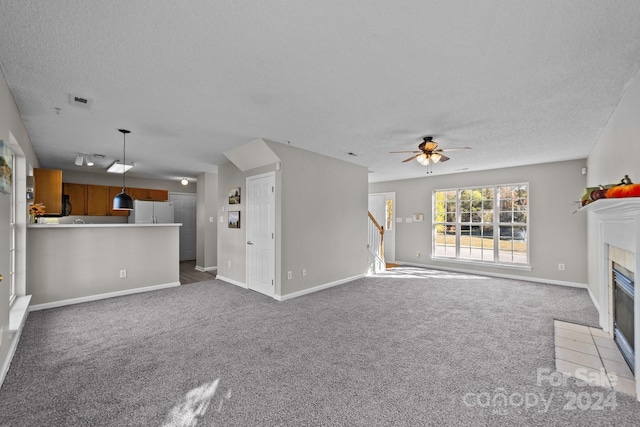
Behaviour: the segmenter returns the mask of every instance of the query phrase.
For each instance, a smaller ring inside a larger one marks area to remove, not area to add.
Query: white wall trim
[[[209,267],[204,267],[196,265],[194,269],[201,272],[205,272],[217,270],[218,268],[217,266]]]
[[[596,299],[590,288],[587,287],[588,292],[589,296],[599,314],[600,312],[600,308],[599,304]],[[610,332],[607,330],[605,330],[605,332]],[[603,329],[604,331],[604,328]]]
[[[437,270],[457,272],[475,275],[486,276],[519,280],[563,286],[588,289],[588,285],[584,283],[573,282],[539,278],[500,273],[471,270],[468,269],[452,268],[422,264],[398,261],[397,263],[402,265],[419,267],[424,268]]]
[[[238,286],[245,289],[248,289],[248,286],[245,284],[241,282],[237,281],[233,279],[227,278],[223,276],[219,275],[218,274],[215,278],[222,281]]]
[[[65,306],[115,297],[158,290],[180,286],[180,282],[172,282],[169,283],[125,290],[94,295],[46,303],[33,305],[29,307],[29,311],[34,311]]]
[[[0,387],[1,387],[7,374],[13,358],[15,354],[24,324],[26,322],[23,322],[19,329],[13,333],[14,335],[11,344],[9,348],[5,359],[2,364],[0,371]],[[25,317],[25,321],[28,314]]]
[[[314,287],[291,293],[284,295],[275,295],[273,298],[279,301],[283,301],[287,300],[312,293],[326,289],[346,283],[362,278],[366,276],[364,273],[359,275],[324,284],[320,285]]]

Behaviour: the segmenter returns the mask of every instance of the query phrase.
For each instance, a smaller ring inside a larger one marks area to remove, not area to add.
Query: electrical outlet
[[[563,271],[565,270],[565,265],[564,263],[560,263],[559,265],[558,263],[558,270]]]
[[[227,263],[227,268],[231,268],[231,262],[230,259]]]
[[[124,270],[120,270],[120,278],[126,278],[127,276],[127,271],[126,269]]]
[[[307,273],[306,269],[302,269],[302,276],[305,277]]]
[[[287,279],[290,280],[292,279],[292,271],[288,271],[287,274]]]

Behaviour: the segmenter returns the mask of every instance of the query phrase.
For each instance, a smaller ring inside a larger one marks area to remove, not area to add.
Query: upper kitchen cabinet
[[[69,196],[69,201],[71,208],[70,215],[87,215],[87,185],[83,184],[65,183],[63,185],[63,190],[64,194]]]
[[[149,194],[149,189],[143,188],[127,188],[126,190],[128,195],[134,200],[148,200]]]
[[[168,201],[168,190],[164,190],[141,188],[127,188],[127,192],[134,200],[155,201]]]
[[[87,185],[87,211],[88,215],[99,216],[107,216],[110,211],[110,192],[108,186],[94,185]]]
[[[166,201],[169,199],[168,190],[149,189],[149,199],[147,200],[156,201]]]
[[[58,170],[34,168],[34,203],[42,203],[45,207],[45,215],[62,215],[62,196],[63,192],[62,177],[62,171]]]

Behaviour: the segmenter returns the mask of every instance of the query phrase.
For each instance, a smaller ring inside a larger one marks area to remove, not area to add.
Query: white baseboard
[[[588,289],[588,284],[573,282],[538,278],[526,276],[522,276],[510,274],[498,273],[472,270],[466,269],[445,267],[414,263],[397,261],[396,263],[406,266],[412,266],[436,270],[457,272],[480,276],[485,276],[503,278],[527,281],[546,284],[551,284],[555,285]]]
[[[310,288],[284,295],[275,295],[274,298],[279,301],[283,301],[316,292],[336,286],[353,281],[366,276],[364,273],[359,275],[324,284],[320,285]]]
[[[217,266],[209,267],[204,267],[196,265],[195,268],[195,270],[202,272],[214,271],[218,269]]]
[[[216,275],[216,279],[235,285],[240,287],[244,289],[248,289],[248,286],[244,283],[219,275]]]
[[[139,293],[152,291],[180,286],[180,282],[173,282],[169,283],[125,290],[76,298],[51,302],[47,303],[33,305],[29,307],[29,311],[34,311],[58,307],[93,301],[115,297]]]

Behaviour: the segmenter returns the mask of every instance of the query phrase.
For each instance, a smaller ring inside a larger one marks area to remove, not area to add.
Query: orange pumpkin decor
[[[615,198],[636,197],[640,197],[640,184],[633,184],[627,175],[625,175],[620,184],[609,188],[606,192],[606,198]]]

